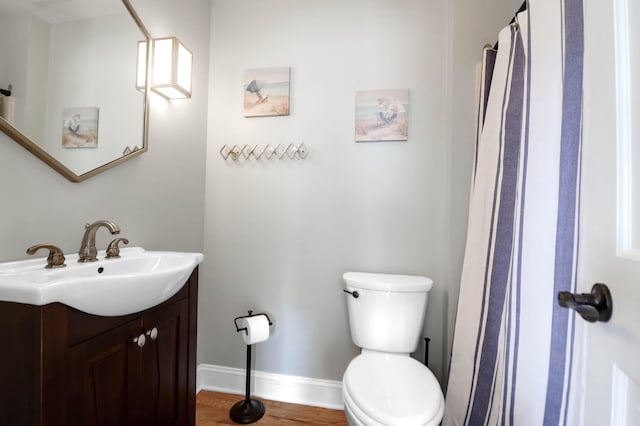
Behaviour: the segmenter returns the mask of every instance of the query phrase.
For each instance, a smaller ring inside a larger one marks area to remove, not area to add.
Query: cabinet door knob
[[[148,330],[146,334],[153,340],[156,340],[158,336],[158,331],[156,327],[154,327],[150,330]]]
[[[144,334],[140,334],[139,336],[134,338],[133,341],[133,343],[137,343],[138,347],[142,348],[145,344],[146,343],[146,339]]]

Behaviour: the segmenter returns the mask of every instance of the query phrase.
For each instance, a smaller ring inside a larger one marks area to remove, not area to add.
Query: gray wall
[[[446,186],[446,60],[448,12],[446,0],[380,0],[236,1],[212,0],[209,126],[206,188],[205,245],[206,262],[202,275],[199,350],[201,363],[237,367],[244,366],[244,346],[233,325],[233,319],[251,309],[270,312],[277,323],[271,340],[257,346],[256,370],[337,380],[357,351],[350,338],[341,275],[348,270],[427,275],[434,280],[426,322],[426,335],[433,338],[432,368],[440,376],[442,372],[442,345],[444,329],[443,294],[445,290]],[[410,88],[409,141],[354,143],[355,94],[357,90]],[[244,69],[273,66],[291,66],[291,114],[286,117],[244,118],[242,104]],[[304,142],[310,152],[307,159],[298,161],[226,161],[217,153],[223,144],[257,145]]]
[[[337,380],[357,350],[350,341],[341,274],[348,270],[425,274],[436,281],[429,300],[425,334],[432,338],[430,365],[441,380],[447,372],[466,232],[467,206],[475,123],[475,67],[485,43],[492,43],[520,4],[520,0],[490,0],[481,3],[463,0],[348,1],[306,1],[281,0],[268,2],[212,0],[210,90],[205,229],[205,255],[201,304],[199,362],[242,368],[243,346],[233,327],[232,319],[250,309],[268,311],[277,321],[271,340],[259,346],[255,368],[265,371]],[[409,142],[353,143],[354,94],[361,89],[409,87],[411,93]],[[244,68],[291,65],[291,116],[247,119],[242,116],[242,85]],[[303,142],[308,146],[310,157],[302,162],[225,161],[217,154],[222,145]]]
[[[194,52],[194,95],[191,100],[168,102],[158,97],[152,98],[150,144],[149,151],[143,155],[79,184],[70,183],[3,134],[0,134],[0,241],[0,261],[26,258],[25,249],[35,243],[50,243],[58,245],[67,253],[77,252],[86,222],[104,218],[113,220],[119,225],[132,244],[152,249],[164,249],[202,251],[204,202],[209,36],[209,15],[210,5],[208,0],[194,0],[181,4],[168,0],[132,0],[153,36],[178,35]],[[111,236],[104,229],[98,233],[98,247],[104,249]],[[133,81],[136,70],[130,70]]]

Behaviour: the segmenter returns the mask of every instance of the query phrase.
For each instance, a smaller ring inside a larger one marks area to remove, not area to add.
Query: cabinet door
[[[138,398],[142,391],[139,387],[140,383],[140,369],[135,367],[141,365],[144,347],[140,347],[132,340],[141,333],[141,320],[138,319],[74,346],[69,350],[68,365],[68,421],[87,426],[116,426],[141,424],[136,422],[140,406]]]
[[[182,300],[146,315],[143,322],[147,337],[147,343],[143,351],[142,374],[148,396],[142,403],[145,413],[150,413],[144,424],[161,426],[186,425],[187,414],[188,376],[188,300]]]

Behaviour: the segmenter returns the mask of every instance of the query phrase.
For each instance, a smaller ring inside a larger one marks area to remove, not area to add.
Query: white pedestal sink
[[[121,248],[120,258],[104,259],[104,252],[99,252],[98,262],[78,263],[78,254],[66,256],[66,267],[58,269],[45,269],[46,263],[45,258],[40,258],[0,263],[0,301],[16,302],[41,306],[51,303],[58,302],[91,314],[105,316],[119,316],[138,312],[157,305],[167,300],[177,293],[198,264],[204,260],[204,254],[162,251],[147,251],[139,247]]]

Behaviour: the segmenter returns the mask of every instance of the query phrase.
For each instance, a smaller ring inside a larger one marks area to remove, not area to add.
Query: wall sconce
[[[191,98],[191,83],[193,54],[175,37],[152,39],[151,72],[151,80],[150,89],[168,99]],[[139,41],[138,46],[138,52],[137,89],[142,91],[145,87],[145,68],[147,53],[147,41]]]
[[[147,68],[147,41],[143,40],[138,42],[137,50],[138,50],[137,60],[136,83],[136,89],[139,91],[144,92],[146,88]]]

